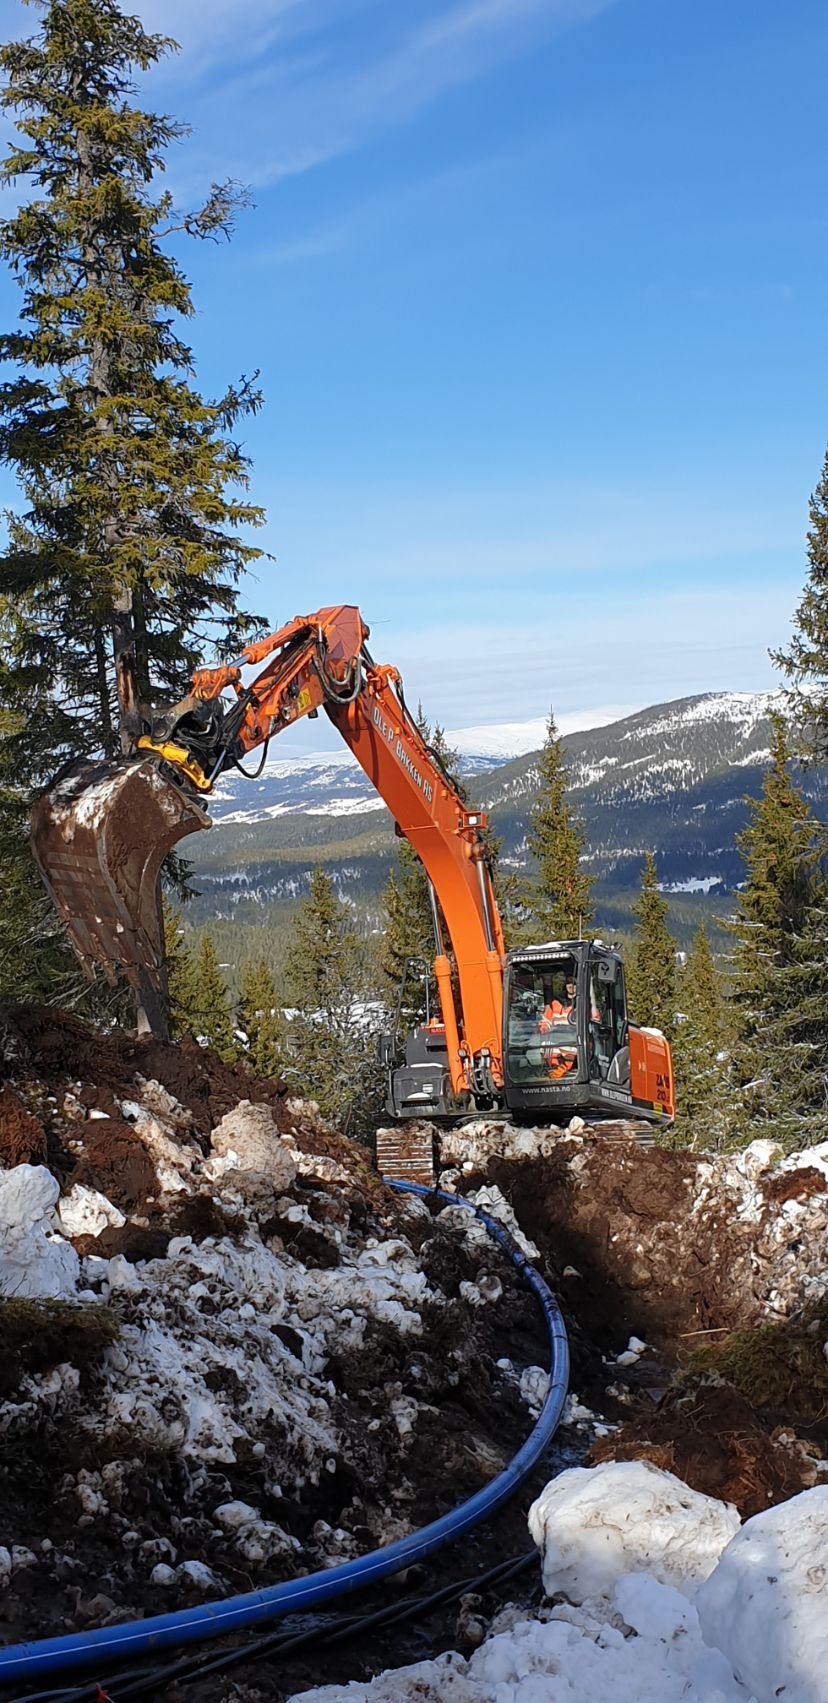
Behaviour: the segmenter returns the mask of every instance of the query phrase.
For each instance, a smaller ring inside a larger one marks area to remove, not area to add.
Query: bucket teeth
[[[120,968],[135,988],[143,971],[156,989],[162,985],[164,956],[159,877],[164,858],[183,836],[212,824],[203,807],[162,774],[155,761],[150,759],[119,764],[82,762],[73,766],[36,802],[32,814],[32,847],[42,878],[87,976],[93,978],[96,963],[113,984]]]

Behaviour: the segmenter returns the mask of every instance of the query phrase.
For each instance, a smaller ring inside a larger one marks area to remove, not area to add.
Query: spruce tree
[[[802,737],[804,749],[815,760],[824,760],[828,755],[828,456],[827,452],[818,485],[810,501],[810,529],[807,535],[808,578],[794,621],[794,634],[788,650],[774,653],[774,659],[783,669],[792,683],[789,700]]]
[[[379,1106],[380,1074],[376,1059],[373,1028],[366,1019],[367,980],[365,974],[363,944],[353,925],[350,909],[339,899],[327,874],[318,867],[311,877],[309,894],[296,916],[285,964],[286,987],[294,1010],[287,1042],[290,1064],[299,1092],[317,1102],[323,1114],[347,1134],[366,1135],[373,1126]]]
[[[239,1027],[247,1037],[246,1062],[253,1073],[262,1078],[270,1078],[278,1076],[282,1067],[285,1041],[281,1013],[278,1007],[274,978],[264,959],[257,962],[247,961],[243,968],[240,997],[237,1013]]]
[[[0,336],[0,352],[7,374],[0,388],[0,457],[18,476],[25,507],[7,518],[8,541],[0,565],[0,707],[15,723],[0,749],[0,783],[20,803],[66,759],[124,750],[140,726],[140,703],[183,695],[192,669],[212,652],[235,652],[254,623],[238,609],[238,587],[243,568],[260,554],[243,534],[263,516],[246,498],[248,468],[234,429],[260,401],[255,383],[243,380],[215,401],[205,400],[194,386],[192,357],[178,327],[194,313],[188,283],[168,245],[183,233],[209,238],[228,233],[243,195],[230,184],[216,185],[199,213],[178,215],[157,184],[169,146],[185,133],[182,125],[132,104],[132,75],[155,64],[175,44],[147,32],[111,0],[42,0],[38,34],[0,47],[0,107],[16,119],[17,133],[0,170],[0,183],[32,185],[33,197],[0,223],[0,251],[23,291],[18,328]],[[23,833],[12,840],[24,887],[28,846]]]
[[[786,1151],[823,1142],[828,1126],[828,907],[828,883],[816,879],[812,902],[807,907],[801,928],[792,945],[790,963],[780,973],[786,1007],[769,1027],[768,1043],[774,1059],[774,1073],[779,1084],[778,1099],[772,1108],[775,1135]]]
[[[734,935],[733,982],[737,1035],[734,1051],[734,1090],[731,1104],[730,1141],[738,1145],[765,1133],[785,1145],[795,1144],[802,1109],[820,1104],[819,1045],[814,1053],[811,1041],[814,991],[820,988],[819,954],[824,936],[824,890],[819,868],[818,829],[805,799],[788,772],[788,737],[783,719],[774,716],[771,757],[759,800],[749,800],[750,821],[738,841],[747,870],[731,929]]]
[[[531,917],[538,940],[577,939],[589,933],[593,915],[592,879],[581,865],[585,837],[573,817],[566,799],[567,774],[561,740],[551,711],[545,743],[540,754],[540,794],[531,814],[527,845],[537,867],[537,877],[526,889],[525,905]]]
[[[162,899],[162,908],[167,979],[170,1036],[175,1041],[185,1034],[200,1034],[203,1015],[203,1002],[200,996],[195,958],[185,938],[181,913],[165,894]]]
[[[382,897],[385,919],[381,956],[381,965],[389,1002],[395,1004],[402,990],[404,1011],[407,1022],[415,1024],[424,1020],[426,1007],[425,980],[436,951],[427,882],[423,867],[412,848],[404,841],[397,849],[397,869],[390,872]]]
[[[643,866],[640,899],[632,911],[637,923],[627,967],[628,1002],[631,1018],[638,1024],[659,1029],[671,1042],[675,1033],[676,1005],[676,943],[668,928],[668,905],[659,890],[655,858],[648,851]]]
[[[190,1014],[193,1027],[198,1039],[205,1041],[225,1062],[232,1063],[238,1056],[239,1049],[234,1027],[228,990],[210,933],[203,933],[195,959],[195,989],[194,1004]]]
[[[676,1023],[673,1050],[677,1108],[676,1121],[666,1138],[668,1145],[718,1149],[724,1137],[729,1094],[728,1061],[731,1032],[731,1018],[711,949],[705,925],[701,923],[697,929],[685,967],[677,980],[676,996],[681,1018]]]

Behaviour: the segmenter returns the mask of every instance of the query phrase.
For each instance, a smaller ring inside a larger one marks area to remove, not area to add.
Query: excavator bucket
[[[45,884],[86,974],[92,979],[96,963],[112,984],[120,968],[136,990],[147,979],[155,990],[162,984],[164,956],[159,881],[162,860],[183,836],[212,824],[203,807],[162,774],[153,758],[120,764],[83,762],[66,771],[36,803],[32,815],[32,849]]]

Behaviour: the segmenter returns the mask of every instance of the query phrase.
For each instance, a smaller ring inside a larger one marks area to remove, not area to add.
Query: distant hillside
[[[744,796],[758,796],[769,752],[772,693],[756,694],[705,694],[655,706],[603,727],[566,735],[564,742],[571,779],[571,800],[585,827],[588,858],[596,877],[601,927],[624,931],[637,888],[643,852],[653,850],[678,931],[685,936],[702,910],[719,909],[744,875],[734,840],[748,818]],[[362,909],[373,912],[395,850],[391,819],[347,751],[275,763],[261,782],[228,781],[214,813],[215,829],[191,844],[201,896],[191,909],[194,922],[218,918],[253,924],[302,896],[314,863],[325,865],[342,895]],[[537,750],[504,762],[502,752],[521,744],[521,724],[508,724],[508,741],[498,729],[491,730],[494,749],[482,770],[479,751],[462,763],[480,803],[490,810],[507,865],[519,869],[526,867],[526,831],[538,783]],[[818,805],[828,798],[824,778],[812,772],[804,777],[804,788]],[[523,724],[536,738],[543,724]]]

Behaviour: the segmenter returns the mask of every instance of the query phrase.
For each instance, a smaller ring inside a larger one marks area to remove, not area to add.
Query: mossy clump
[[[689,1352],[686,1369],[691,1377],[714,1372],[747,1398],[755,1409],[794,1425],[819,1426],[828,1422],[828,1362],[823,1351],[828,1334],[828,1296],[793,1320],[761,1324],[753,1328],[735,1331]]]
[[[116,1316],[107,1306],[96,1304],[79,1304],[58,1300],[9,1298],[0,1300],[0,1396],[6,1397],[17,1389],[23,1376],[28,1373],[41,1373],[65,1362],[79,1368],[100,1359],[106,1348],[117,1338],[120,1326]]]

